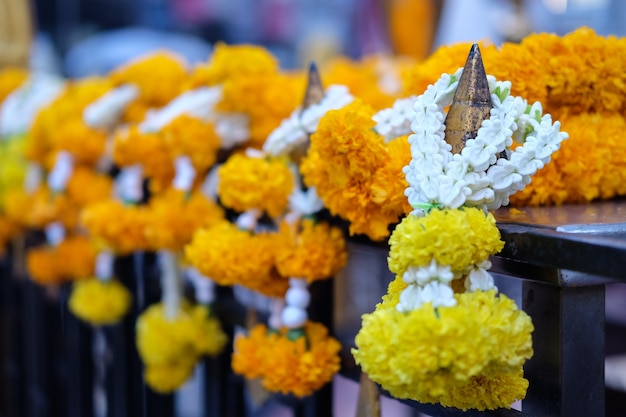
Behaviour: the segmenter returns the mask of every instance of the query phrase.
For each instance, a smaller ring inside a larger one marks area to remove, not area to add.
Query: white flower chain
[[[331,85],[326,90],[323,98],[319,103],[311,105],[302,112],[300,107],[293,111],[289,118],[282,121],[280,126],[271,133],[264,144],[263,150],[268,154],[274,156],[286,155],[301,145],[306,144],[309,135],[316,131],[320,120],[328,111],[343,108],[355,99],[349,92],[346,86],[338,85]]]
[[[445,142],[445,117],[444,108],[450,105],[462,72],[461,68],[452,75],[445,74],[414,101],[414,110],[411,128],[414,133],[409,138],[413,160],[403,169],[410,187],[404,192],[415,209],[413,214],[422,215],[432,207],[458,208],[464,205],[492,209],[508,204],[509,197],[530,183],[530,177],[550,161],[552,153],[559,149],[561,142],[569,136],[559,131],[560,122],[553,123],[550,114],[543,115],[540,102],[529,106],[523,98],[510,96],[511,82],[497,82],[493,76],[487,76],[493,105],[490,114],[490,118],[482,122],[475,139],[469,139],[460,154],[452,154],[450,145]],[[450,282],[461,275],[466,276],[464,284],[468,291],[484,291],[496,289],[493,278],[487,270],[492,266],[488,259],[470,266],[462,273],[453,274],[448,265],[440,265],[433,259],[429,266],[409,267],[401,277],[408,287],[403,290],[396,308],[401,312],[413,311],[425,303],[431,303],[433,307],[454,306],[456,302]],[[395,133],[407,117],[407,112],[391,111],[378,113],[378,132],[387,136]],[[514,150],[510,148],[514,140],[522,144]],[[506,153],[507,158],[497,158],[502,151]]]
[[[560,130],[560,122],[553,122],[550,114],[541,115],[543,107],[537,102],[530,106],[523,98],[510,96],[511,82],[497,82],[493,76],[487,76],[493,104],[489,119],[483,121],[475,139],[469,139],[460,154],[452,154],[450,145],[444,141],[445,123],[444,108],[450,105],[462,71],[460,68],[454,75],[445,74],[422,95],[417,98],[414,107],[415,113],[411,128],[414,133],[410,138],[412,161],[403,169],[410,187],[405,192],[410,204],[416,209],[414,214],[420,214],[429,207],[435,206],[440,207],[457,208],[463,205],[479,207],[485,209],[495,209],[507,204],[512,194],[523,189],[530,181],[530,177],[550,161],[551,154],[559,149],[561,142],[569,136]],[[513,139],[523,144],[512,150]],[[496,158],[502,151],[506,152],[507,158]]]
[[[384,109],[376,113],[372,118],[377,123],[375,127],[376,132],[384,137],[387,143],[394,138],[412,133],[411,128],[411,123],[414,113],[413,106],[418,96],[411,96],[411,97],[396,100],[391,108]]]

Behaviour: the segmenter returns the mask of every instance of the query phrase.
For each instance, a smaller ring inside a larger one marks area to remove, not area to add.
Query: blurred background
[[[159,48],[173,49],[193,63],[206,60],[214,42],[261,44],[270,49],[280,60],[284,69],[302,66],[312,59],[322,61],[337,54],[356,58],[372,54],[400,54],[422,59],[439,45],[462,41],[487,40],[496,44],[509,40],[514,41],[531,32],[546,31],[563,34],[585,24],[600,34],[626,35],[626,2],[619,0],[29,0],[0,0],[0,45],[16,47],[15,37],[28,35],[32,41],[30,67],[75,77],[105,72],[134,56]],[[33,19],[27,19],[17,9],[24,9]]]

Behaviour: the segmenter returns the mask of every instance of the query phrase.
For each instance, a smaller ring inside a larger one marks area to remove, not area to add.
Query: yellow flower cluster
[[[145,310],[137,320],[136,329],[136,341],[138,350],[145,367],[144,377],[149,386],[157,392],[162,393],[172,392],[185,382],[191,374],[196,363],[203,354],[216,355],[221,351],[227,342],[227,338],[216,319],[211,316],[207,307],[198,305],[194,306],[183,304],[176,317],[172,318],[166,318],[162,304],[155,304]]]
[[[234,154],[218,169],[219,181],[217,192],[221,203],[226,207],[242,212],[253,209],[258,209],[262,210],[272,217],[277,217],[285,211],[289,197],[294,187],[294,177],[285,160],[277,158],[262,158],[248,157],[243,154]]]
[[[438,403],[463,409],[474,408],[481,410],[510,406],[514,401],[524,397],[528,383],[522,376],[523,362],[532,355],[531,333],[533,328],[530,318],[517,308],[514,302],[503,295],[496,296],[495,291],[456,294],[457,305],[453,307],[441,307],[434,309],[429,303],[407,314],[396,311],[397,293],[380,303],[374,313],[363,315],[363,325],[355,340],[357,349],[353,349],[353,355],[364,371],[397,398],[408,398],[427,403]],[[401,288],[403,284],[394,284],[394,288]]]
[[[466,208],[459,210],[432,210],[422,218],[412,215],[407,216],[397,226],[389,239],[390,251],[388,262],[390,271],[400,276],[411,266],[427,266],[433,258],[440,265],[449,265],[453,272],[462,272],[469,266],[478,264],[502,249],[504,242],[500,240],[500,233],[495,224],[495,220],[492,214],[486,214],[478,208]]]
[[[24,157],[25,137],[14,137],[10,138],[2,138],[0,142],[0,212],[4,203],[5,196],[9,190],[13,190],[17,188],[22,188],[26,176],[27,164]]]
[[[115,280],[102,281],[94,277],[87,279],[75,282],[69,300],[68,305],[71,312],[80,319],[94,326],[99,326],[115,324],[126,314],[131,304],[132,298],[131,294],[122,284]]]
[[[263,325],[258,325],[251,330],[248,337],[240,336],[235,341],[235,350],[232,361],[233,371],[251,379],[260,378],[264,387],[271,392],[279,392],[285,394],[292,394],[298,397],[308,396],[329,382],[340,367],[340,360],[339,353],[341,346],[337,340],[329,336],[327,330],[323,325],[308,321],[304,327],[305,335],[292,341],[288,336],[286,327],[277,332],[271,332]]]
[[[29,275],[32,280],[42,285],[59,284],[67,281],[85,279],[92,275],[95,263],[96,252],[90,240],[80,235],[66,237],[58,246],[52,247],[47,246],[31,249],[27,253],[26,260],[26,264]]]
[[[285,277],[296,277],[306,279],[309,283],[314,281],[333,277],[345,264],[347,260],[347,251],[344,237],[341,230],[326,223],[316,223],[310,219],[305,219],[299,224],[291,225],[285,222],[281,224],[276,260],[276,266],[280,274]]]
[[[199,192],[194,192],[187,196],[181,191],[174,189],[169,189],[161,195],[153,196],[145,210],[145,239],[149,249],[156,251],[163,249],[175,251],[181,250],[185,244],[190,242],[194,232],[198,229],[211,226],[223,219],[224,213],[222,208]]]
[[[257,234],[237,228],[237,226],[227,221],[222,221],[211,227],[198,230],[193,236],[191,243],[185,247],[185,254],[188,261],[204,275],[211,278],[220,285],[242,285],[270,296],[283,297],[288,287],[288,280],[277,273],[275,266],[275,261],[277,248],[275,234]]]
[[[309,186],[315,186],[320,197],[332,214],[338,215],[350,221],[350,234],[362,233],[374,240],[381,240],[389,236],[388,225],[397,222],[406,205],[400,202],[400,198],[383,190],[400,190],[408,186],[400,170],[394,173],[391,167],[399,168],[410,161],[410,152],[402,153],[409,148],[399,143],[385,144],[383,138],[372,130],[375,124],[372,118],[374,110],[357,99],[342,109],[328,112],[320,121],[317,131],[312,135],[310,148],[300,167],[305,183]],[[392,160],[391,154],[399,159]],[[391,182],[383,184],[383,180]]]

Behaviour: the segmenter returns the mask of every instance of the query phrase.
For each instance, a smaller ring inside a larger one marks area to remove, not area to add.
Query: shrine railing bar
[[[132,313],[120,325],[94,330],[73,317],[67,309],[68,285],[55,290],[43,288],[30,281],[22,270],[10,262],[16,253],[3,257],[0,296],[0,319],[2,373],[0,383],[0,417],[96,417],[175,416],[174,395],[155,395],[142,380],[142,366],[135,349],[134,326],[137,315],[148,305],[159,299],[158,270],[153,254],[139,254],[116,260],[116,273],[132,291],[135,299]],[[525,368],[525,374],[530,382],[528,394],[522,405],[523,412],[513,410],[471,411],[464,412],[435,405],[402,401],[418,411],[433,416],[568,416],[601,416],[605,415],[604,390],[604,309],[605,283],[626,281],[626,223],[619,222],[593,226],[568,225],[557,227],[499,221],[500,232],[506,244],[504,250],[494,258],[492,271],[497,277],[521,283],[521,304],[534,321],[534,355]],[[244,380],[230,371],[230,351],[204,362],[204,392],[197,405],[204,417],[247,416]],[[358,382],[360,372],[349,352],[357,328],[354,321],[336,323],[343,301],[331,299],[342,279],[317,282],[311,289],[313,298],[311,318],[326,323],[344,344],[342,375]],[[332,388],[327,386],[312,397],[302,400],[286,397],[275,397],[292,408],[295,417],[332,416]],[[230,289],[220,287],[216,311],[231,337],[235,327],[245,325],[248,309],[237,302]],[[367,257],[377,257],[384,262],[387,248],[383,246],[360,244]],[[371,294],[373,300],[370,310],[383,292]]]

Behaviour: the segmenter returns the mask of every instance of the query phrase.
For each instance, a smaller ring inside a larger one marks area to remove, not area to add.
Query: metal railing
[[[492,271],[497,278],[521,282],[521,306],[532,317],[535,328],[533,335],[534,355],[525,367],[525,376],[531,381],[527,396],[522,403],[522,410],[462,411],[431,404],[402,401],[420,412],[434,416],[548,416],[552,417],[601,416],[605,415],[604,376],[604,309],[605,283],[626,281],[626,204],[620,200],[587,205],[498,211],[497,217],[505,248],[493,261]],[[174,395],[157,395],[143,384],[142,367],[135,346],[134,327],[137,316],[145,307],[159,299],[158,272],[154,254],[139,254],[115,260],[116,275],[133,291],[135,299],[132,312],[119,325],[93,329],[74,318],[67,309],[68,285],[53,289],[40,287],[29,280],[22,269],[11,261],[20,258],[20,254],[12,253],[4,257],[0,282],[0,319],[1,342],[0,417],[98,417],[175,416]],[[325,323],[344,344],[342,375],[357,381],[361,372],[348,353],[360,324],[360,315],[373,309],[392,277],[386,268],[387,246],[351,241],[350,246],[350,263],[336,279],[315,283],[311,288],[313,298],[311,319]],[[247,416],[246,383],[230,371],[230,355],[228,351],[204,362],[204,390],[196,405],[204,417]],[[283,396],[277,398],[292,408],[296,417],[332,416],[332,387],[328,385],[313,396],[302,400]],[[230,288],[219,288],[216,312],[230,335],[246,322],[247,309],[239,303]]]

